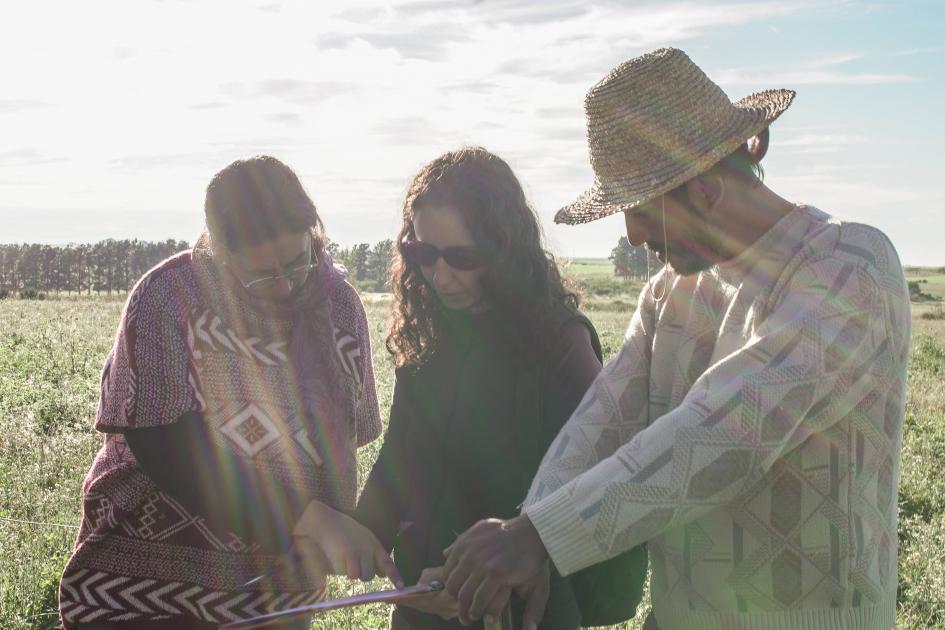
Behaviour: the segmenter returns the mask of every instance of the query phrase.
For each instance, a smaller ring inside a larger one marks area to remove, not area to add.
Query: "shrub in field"
[[[927,280],[917,280],[915,281],[911,280],[907,282],[910,295],[910,300],[914,302],[929,301],[937,300],[936,296],[923,292],[920,284],[926,284]]]
[[[65,430],[80,428],[83,420],[82,412],[63,400],[52,398],[41,401],[34,409],[35,431],[44,436],[53,436]]]
[[[9,290],[4,288],[5,289],[0,289],[0,299],[5,299],[10,296],[10,292]]]
[[[46,299],[46,294],[33,288],[27,288],[20,291],[19,294],[20,299],[29,300],[42,300]]]
[[[918,316],[924,320],[945,320],[945,310],[940,305],[933,310],[923,312]]]

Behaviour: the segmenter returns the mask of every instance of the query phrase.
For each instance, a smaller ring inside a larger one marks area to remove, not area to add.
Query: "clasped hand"
[[[447,590],[459,601],[458,619],[465,625],[484,616],[498,618],[507,604],[511,593],[515,592],[526,601],[522,628],[529,630],[536,628],[543,615],[549,592],[550,569],[547,553],[537,531],[526,516],[522,515],[510,520],[491,519],[481,520],[462,534],[444,552],[446,558],[443,573]]]
[[[444,619],[450,619],[456,617],[458,613],[458,602],[446,589],[404,601],[402,605],[407,606],[431,614],[437,615]],[[443,566],[423,569],[417,583],[428,584],[435,580],[443,582]]]
[[[300,555],[307,568],[314,574],[331,573],[368,582],[376,576],[386,576],[399,588],[405,585],[392,559],[371,531],[346,515],[316,501],[312,501],[307,507],[293,530],[295,551]]]

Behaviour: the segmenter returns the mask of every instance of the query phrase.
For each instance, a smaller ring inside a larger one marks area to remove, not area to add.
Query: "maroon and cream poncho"
[[[192,513],[156,485],[137,463],[122,432],[172,423],[188,412],[201,412],[220,445],[307,499],[316,499],[338,509],[354,509],[357,489],[356,448],[376,438],[381,431],[366,318],[358,296],[326,254],[291,305],[263,311],[251,298],[233,289],[202,239],[194,250],[181,253],[159,264],[140,280],[128,299],[113,347],[105,362],[95,428],[107,435],[83,484],[83,517],[74,552],[64,571],[60,586],[60,615],[66,628],[82,623],[169,621],[222,623],[319,599],[325,588],[283,579],[258,590],[241,588],[247,580],[272,567],[278,558],[232,532],[215,530],[199,513]],[[194,462],[195,471],[214,462]],[[261,504],[252,509],[279,509]]]

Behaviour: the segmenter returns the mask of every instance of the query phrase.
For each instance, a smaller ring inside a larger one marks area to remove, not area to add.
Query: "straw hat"
[[[750,95],[734,103],[680,49],[664,48],[620,64],[589,90],[585,100],[590,160],[595,174],[594,185],[573,202],[556,212],[555,222],[573,224],[589,222],[620,211],[633,208],[670,190],[708,169],[764,129],[789,107],[796,92],[789,90],[769,90]]]

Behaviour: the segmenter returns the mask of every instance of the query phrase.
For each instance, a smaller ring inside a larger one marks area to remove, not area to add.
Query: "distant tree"
[[[325,249],[332,258],[334,260],[338,260],[341,249],[340,245],[336,242],[332,241],[328,239],[325,246]]]
[[[390,239],[386,239],[375,244],[372,248],[368,257],[367,264],[367,276],[377,282],[378,288],[382,288],[386,282],[389,267],[393,252],[393,241]]]
[[[632,247],[624,237],[619,237],[616,246],[612,251],[609,258],[614,264],[614,274],[623,277],[629,277],[631,269],[631,257]]]
[[[17,274],[21,288],[25,289],[29,288],[36,289],[40,288],[41,278],[41,245],[33,244],[24,245],[21,251],[17,266]]]
[[[612,251],[609,258],[613,262],[615,275],[627,278],[644,278],[647,273],[647,261],[648,253],[644,246],[635,247],[630,244],[625,237],[620,237],[615,248]]]
[[[353,273],[356,280],[363,280],[367,277],[368,271],[368,262],[371,250],[371,246],[365,242],[354,245],[351,249],[349,271]]]

